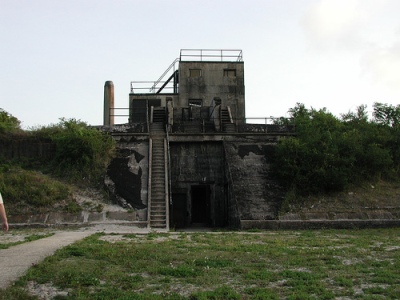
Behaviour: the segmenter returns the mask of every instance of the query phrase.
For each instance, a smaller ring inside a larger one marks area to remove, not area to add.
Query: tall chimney
[[[114,125],[114,86],[112,81],[106,81],[104,87],[104,126],[109,126]]]

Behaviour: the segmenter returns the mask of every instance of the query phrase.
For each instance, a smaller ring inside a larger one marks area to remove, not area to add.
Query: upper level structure
[[[131,91],[129,97],[129,106],[130,110],[129,123],[153,122],[154,110],[164,111],[165,121],[171,131],[180,131],[190,127],[203,131],[221,131],[232,130],[236,126],[244,123],[245,115],[245,96],[244,73],[244,64],[241,50],[227,50],[181,49],[179,58],[175,59],[157,81],[131,81]]]

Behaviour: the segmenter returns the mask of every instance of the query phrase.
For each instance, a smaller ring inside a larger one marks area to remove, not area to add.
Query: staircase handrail
[[[169,126],[170,125],[166,124],[166,136],[167,144],[166,142],[167,150],[167,156],[168,176],[168,180],[169,198],[169,204],[172,205],[172,197],[171,193],[172,189],[171,174],[171,169],[170,160],[171,162],[170,147],[169,130]]]
[[[148,192],[147,211],[147,216],[148,228],[151,228],[151,223],[150,225],[151,219],[151,199],[152,197],[151,192],[152,186],[151,182],[152,178],[152,140],[149,136],[149,157],[148,180]]]
[[[165,182],[165,202],[166,208],[165,206],[166,216],[166,229],[169,230],[170,216],[169,207],[170,209],[170,194],[169,179],[170,181],[169,174],[169,165],[167,161],[164,165],[164,170],[165,178],[164,176]],[[168,145],[167,138],[165,138],[164,141],[164,161],[168,160]]]
[[[150,92],[156,91],[155,90],[156,87],[159,83],[164,77],[171,69],[172,68],[174,68],[174,73],[175,71],[175,65],[180,59],[178,58],[177,57],[160,77],[158,80],[154,82],[153,86],[150,88]]]

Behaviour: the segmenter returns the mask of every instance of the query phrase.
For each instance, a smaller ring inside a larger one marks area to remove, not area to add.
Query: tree
[[[114,153],[115,144],[112,137],[96,129],[89,126],[84,122],[74,119],[67,120],[61,117],[59,124],[41,128],[36,131],[37,136],[50,138],[56,145],[56,151],[55,156],[52,162],[52,172],[58,174],[69,177],[74,180],[80,180],[96,182],[105,172],[107,166]]]
[[[374,110],[373,114],[376,123],[386,126],[390,126],[393,128],[398,128],[400,124],[400,105],[395,106],[381,103],[375,101],[374,106]]]
[[[298,104],[290,110],[296,130],[296,137],[282,138],[277,146],[275,158],[272,168],[280,182],[296,194],[304,195],[342,191],[351,184],[357,184],[365,181],[376,180],[382,177],[389,178],[399,174],[400,166],[400,136],[397,123],[400,119],[397,115],[397,108],[380,105],[375,105],[375,121],[369,121],[365,105],[359,106],[355,114],[350,112],[338,119],[325,109],[316,110],[307,108],[302,104]]]
[[[20,122],[18,119],[7,112],[4,109],[0,108],[0,133],[11,133],[16,132],[20,130]]]

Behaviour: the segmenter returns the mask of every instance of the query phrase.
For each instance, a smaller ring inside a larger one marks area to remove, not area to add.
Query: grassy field
[[[2,293],[0,299],[38,299],[34,294],[39,294],[46,290],[57,299],[400,299],[400,229],[370,229],[366,230],[273,231],[253,232],[179,233],[137,235],[97,234],[57,251],[55,255],[30,269],[27,275]]]

